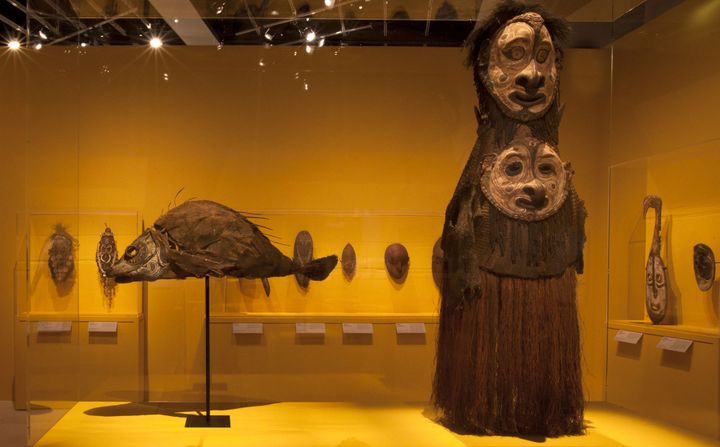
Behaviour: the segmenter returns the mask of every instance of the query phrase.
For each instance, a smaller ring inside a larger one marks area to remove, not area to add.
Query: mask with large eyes
[[[555,51],[550,34],[544,25],[542,17],[535,13],[526,13],[512,19],[496,35],[489,49],[487,73],[482,77],[486,89],[490,92],[506,114],[513,118],[526,121],[538,118],[547,111],[555,96],[557,84],[557,68],[555,62]]]
[[[556,212],[566,200],[570,186],[571,171],[568,164],[564,164],[551,145],[530,138],[514,141],[497,156],[492,156],[484,162],[481,180],[481,187],[484,194],[496,208],[510,217],[526,221],[539,221],[547,218]]]
[[[646,266],[646,308],[649,316],[653,323],[658,324],[664,319],[667,305],[666,271],[661,259],[657,256],[650,256]]]

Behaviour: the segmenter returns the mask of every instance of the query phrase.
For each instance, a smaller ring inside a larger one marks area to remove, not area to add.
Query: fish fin
[[[261,278],[262,285],[266,295],[266,297],[269,297],[270,293],[270,286],[269,282],[267,278]]]
[[[313,260],[306,264],[300,267],[298,272],[306,276],[313,281],[319,281],[324,280],[337,265],[338,259],[335,255],[329,256]]]

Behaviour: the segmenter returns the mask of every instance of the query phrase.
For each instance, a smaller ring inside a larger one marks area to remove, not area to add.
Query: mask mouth
[[[543,103],[546,98],[546,94],[537,92],[531,93],[516,91],[510,94],[510,99],[514,102],[524,107],[528,108],[535,105]]]
[[[530,199],[523,197],[519,197],[521,198],[516,199],[515,203],[520,207],[529,211],[535,211],[540,210],[546,207],[548,203],[547,197],[543,197],[534,199]]]

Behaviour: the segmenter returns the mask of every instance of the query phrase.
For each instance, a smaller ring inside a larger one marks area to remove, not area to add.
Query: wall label
[[[232,328],[233,334],[263,334],[263,323],[233,323]]]
[[[396,323],[396,334],[425,334],[426,330],[425,323]]]
[[[36,324],[36,331],[44,333],[58,333],[71,332],[72,327],[72,323],[69,321],[38,321]]]
[[[296,323],[296,334],[325,334],[325,323]]]
[[[692,346],[693,342],[692,340],[688,340],[670,337],[662,337],[656,346],[659,349],[684,353]]]
[[[118,322],[88,322],[88,333],[117,333],[118,326]]]
[[[622,330],[618,330],[615,336],[614,335],[614,340],[618,342],[633,344],[637,344],[639,342],[643,335],[642,333],[638,332]]]
[[[373,334],[373,323],[342,323],[342,329],[344,334]]]

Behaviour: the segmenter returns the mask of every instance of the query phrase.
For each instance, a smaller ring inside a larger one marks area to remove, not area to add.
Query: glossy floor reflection
[[[431,414],[421,405],[394,406],[380,405],[376,406],[347,403],[278,403],[219,408],[213,413],[231,415],[232,428],[184,428],[184,414],[194,414],[189,407],[180,405],[156,406],[125,403],[79,402],[48,432],[38,442],[37,446],[70,447],[96,446],[101,443],[105,447],[147,445],[158,446],[197,446],[210,447],[246,445],[261,446],[355,447],[406,446],[420,447],[467,446],[596,446],[600,447],[621,446],[717,446],[717,442],[657,422],[642,418],[612,406],[601,404],[590,404],[586,410],[587,435],[554,439],[468,436],[454,434],[432,420]]]

